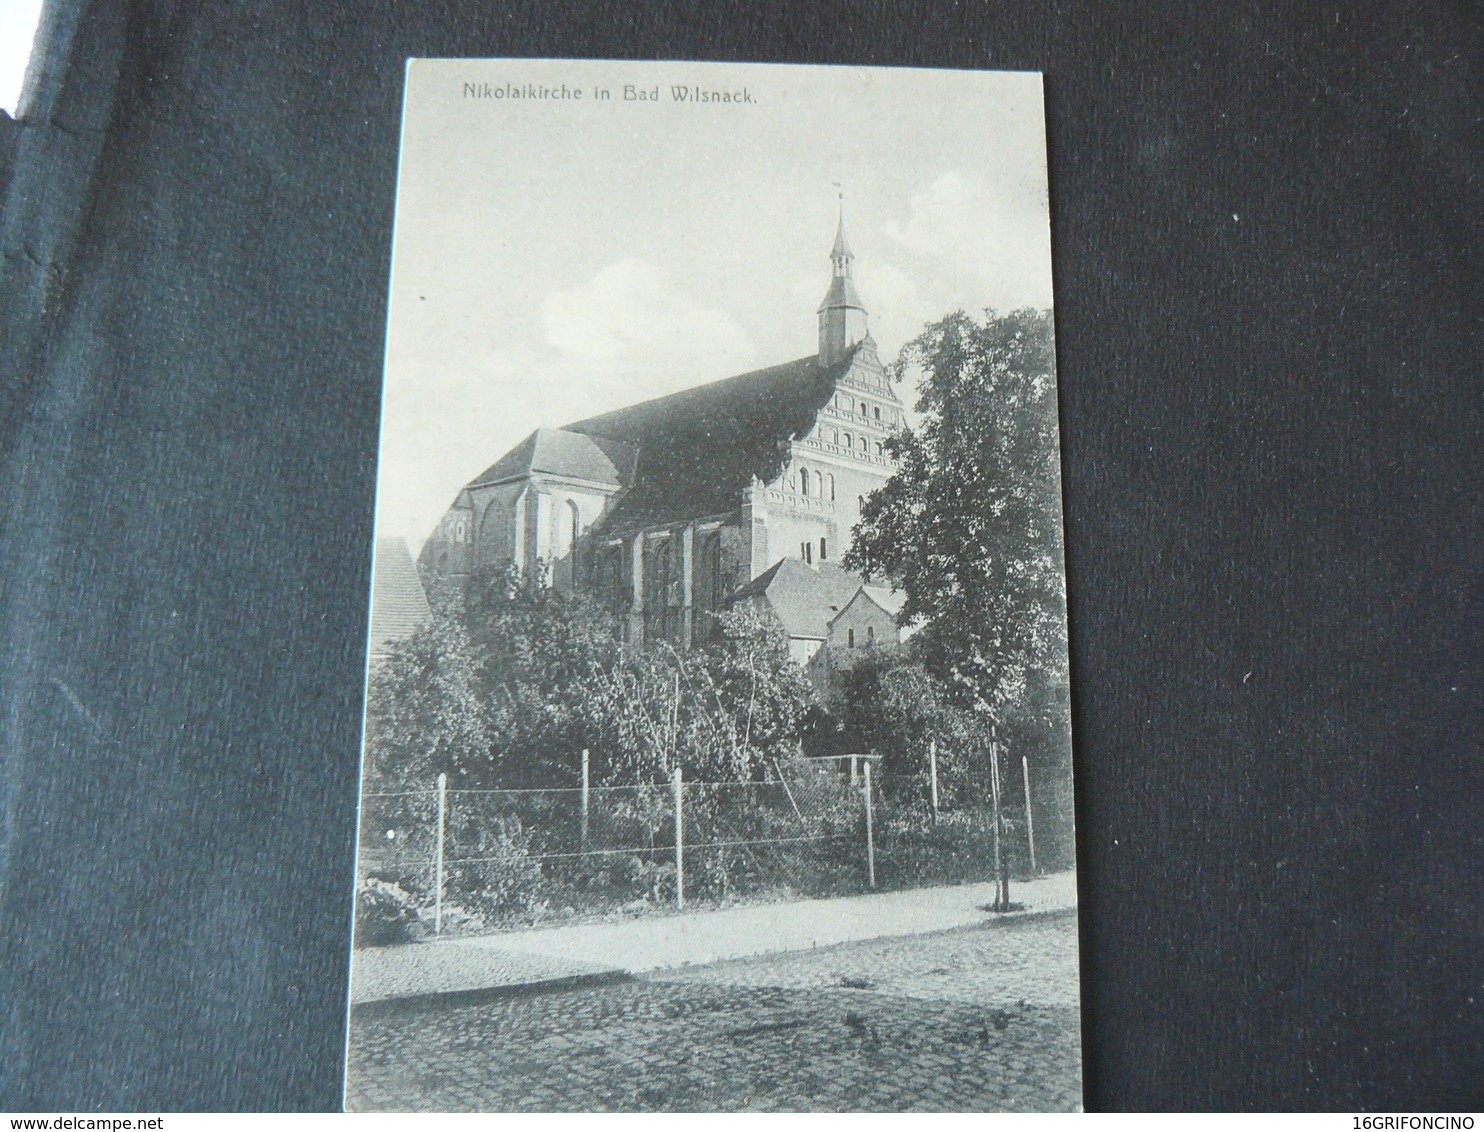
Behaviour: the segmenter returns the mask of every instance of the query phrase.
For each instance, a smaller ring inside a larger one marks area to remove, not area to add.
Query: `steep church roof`
[[[532,473],[543,473],[599,483],[616,488],[627,482],[632,471],[633,453],[631,446],[561,429],[543,428],[533,433],[473,481],[470,486],[522,477]]]
[[[764,599],[778,617],[790,637],[824,640],[829,634],[829,625],[862,587],[862,578],[846,570],[827,564],[812,567],[796,558],[784,558],[737,592],[731,598],[732,603],[757,598]]]
[[[725,379],[564,426],[566,432],[590,435],[596,443],[618,442],[638,451],[631,488],[605,522],[605,529],[620,534],[643,527],[733,512],[755,477],[767,483],[777,477],[786,458],[788,441],[809,432],[851,362],[853,351],[832,366],[822,366],[814,356]]]
[[[389,644],[412,635],[429,615],[428,602],[405,539],[398,537],[378,537],[375,544],[369,639],[369,651],[373,657],[383,653]]]

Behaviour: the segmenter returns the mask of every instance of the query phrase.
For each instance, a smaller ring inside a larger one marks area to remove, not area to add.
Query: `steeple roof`
[[[853,282],[850,261],[854,259],[844,232],[842,208],[831,256],[835,268],[828,291],[818,309],[819,314],[830,309],[853,308],[864,312],[865,308]]]
[[[837,228],[837,233],[831,254],[831,259],[848,258],[853,258],[853,254],[850,249],[845,234],[843,224],[843,210]]]
[[[829,309],[852,308],[865,311],[863,303],[850,276],[846,275],[835,275],[817,313],[821,313]]]
[[[830,285],[817,311],[819,319],[819,359],[826,364],[838,361],[846,351],[862,340],[867,335],[866,310],[852,279],[852,256],[844,230],[842,201],[840,217],[831,254],[832,274]]]

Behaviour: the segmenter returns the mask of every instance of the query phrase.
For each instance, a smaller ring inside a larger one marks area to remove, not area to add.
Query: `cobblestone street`
[[[479,1006],[438,1006],[367,1012],[352,1019],[347,1108],[514,1111],[587,1110],[995,1110],[1028,1111],[1075,1109],[1081,1097],[1075,912],[997,922],[925,936],[902,937],[672,971],[620,985],[514,997]]]

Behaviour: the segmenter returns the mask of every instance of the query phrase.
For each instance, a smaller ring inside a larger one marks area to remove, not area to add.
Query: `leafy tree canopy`
[[[872,751],[882,757],[881,773],[891,776],[921,776],[928,772],[930,745],[936,745],[941,797],[945,804],[980,800],[983,785],[970,780],[968,769],[972,753],[987,746],[988,730],[973,712],[950,700],[949,689],[926,668],[912,645],[902,648],[869,650],[843,672],[841,695],[842,711],[853,749]]]
[[[468,785],[484,773],[490,750],[487,715],[477,687],[475,658],[462,624],[444,603],[434,603],[432,615],[408,638],[394,645],[385,659],[374,664],[370,673],[366,722],[366,780],[374,790],[396,790],[413,783],[423,787],[439,773],[448,773],[454,786]]]
[[[587,596],[561,593],[508,569],[476,575],[466,590],[434,585],[430,597],[432,616],[413,636],[395,645],[372,672],[367,719],[368,780],[385,790],[448,773],[453,787],[511,788],[577,785],[580,750],[589,749],[597,782],[632,784],[663,782],[678,763],[692,779],[743,781],[764,777],[771,762],[792,754],[814,698],[803,673],[790,659],[785,635],[776,620],[747,607],[721,613],[711,640],[704,647],[682,651],[662,641],[625,647],[615,617]]]
[[[1001,316],[989,311],[981,321],[959,311],[932,325],[906,346],[894,369],[898,381],[908,372],[920,372],[919,425],[891,440],[900,470],[868,498],[845,566],[888,577],[906,594],[903,622],[924,621],[915,649],[934,672],[952,684],[967,701],[998,720],[1022,700],[1032,671],[1061,680],[1065,662],[1065,624],[1053,332],[1050,312],[1025,309]]]

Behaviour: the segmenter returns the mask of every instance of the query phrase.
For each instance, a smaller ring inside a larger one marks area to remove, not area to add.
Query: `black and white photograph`
[[[364,731],[345,1103],[350,1110],[621,1111],[1068,1111],[1082,1107],[1075,838],[1045,130],[1039,74],[836,67],[445,59],[409,62],[392,258]]]
[[[602,1114],[1015,1112],[1305,1113],[1345,1128],[1470,1128],[1484,1109],[1484,501],[1482,80],[1477,4],[1140,5],[1137,17],[1105,4],[297,3],[290,0],[3,0],[0,31],[0,1108],[16,1126],[216,1127],[235,1113]]]

